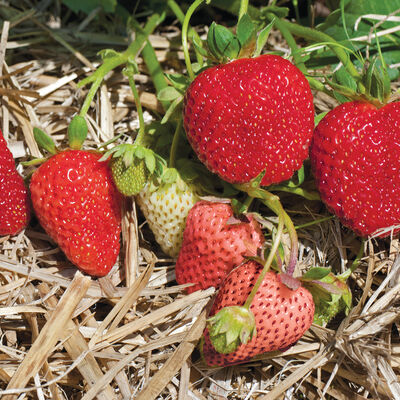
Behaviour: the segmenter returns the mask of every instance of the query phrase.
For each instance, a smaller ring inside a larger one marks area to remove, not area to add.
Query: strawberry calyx
[[[114,181],[119,191],[126,196],[132,196],[138,194],[143,188],[152,174],[160,174],[162,170],[162,166],[165,162],[159,155],[152,150],[141,145],[133,143],[124,143],[114,147],[103,154],[99,161],[104,161],[111,157],[111,169]]]
[[[352,293],[346,282],[347,277],[346,274],[340,275],[336,275],[332,273],[330,268],[314,267],[309,270],[302,276],[299,279],[304,287],[307,288],[312,295],[315,305],[314,323],[324,326],[336,315],[342,311],[347,315],[351,308],[352,298]]]
[[[210,339],[216,351],[223,354],[228,354],[236,350],[239,345],[245,344],[253,338],[256,334],[256,327],[255,318],[252,312],[248,308],[240,306],[232,306],[223,308],[216,314],[207,320],[207,324],[209,331]]]

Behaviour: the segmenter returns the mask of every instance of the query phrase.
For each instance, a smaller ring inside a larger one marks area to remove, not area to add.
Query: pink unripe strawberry
[[[251,339],[246,343],[240,344],[236,350],[228,354],[222,354],[216,351],[210,340],[210,332],[208,328],[205,330],[202,350],[206,363],[211,366],[223,366],[239,364],[249,360],[253,357],[262,353],[284,349],[298,341],[309,328],[313,321],[315,306],[312,296],[308,290],[301,286],[295,290],[290,289],[282,283],[277,272],[268,271],[265,276],[252,301],[249,309],[254,315],[256,327],[256,332],[252,334]],[[221,286],[209,315],[214,316],[221,310],[227,307],[244,305],[263,267],[255,261],[249,261],[232,270]],[[222,332],[225,337],[228,333]]]
[[[200,289],[204,289],[213,286],[218,287],[221,282],[230,271],[247,257],[257,255],[257,251],[263,246],[264,238],[259,224],[251,215],[245,216],[241,219],[235,219],[231,204],[204,200],[196,203],[189,212],[186,222],[181,249],[176,264],[176,279],[179,284],[193,283],[194,285],[186,289],[189,293]]]

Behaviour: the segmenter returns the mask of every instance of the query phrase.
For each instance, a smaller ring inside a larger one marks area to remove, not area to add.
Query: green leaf
[[[99,7],[103,8],[104,11],[110,13],[114,12],[117,4],[117,0],[83,0],[85,1],[79,0],[62,0],[62,4],[63,3],[75,13],[82,11],[88,14]]]
[[[248,14],[246,12],[240,19],[237,26],[236,36],[240,43],[241,47],[243,47],[247,44],[255,37],[256,33],[256,29],[254,24],[252,20]]]
[[[157,96],[158,100],[163,101],[173,101],[183,95],[174,87],[170,86],[168,86],[160,91]]]
[[[261,53],[264,47],[267,42],[270,32],[274,24],[275,20],[272,20],[270,23],[259,32],[256,43],[256,49],[254,55],[255,56],[259,56]]]

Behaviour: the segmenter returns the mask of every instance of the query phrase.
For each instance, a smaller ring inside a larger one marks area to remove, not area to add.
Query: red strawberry
[[[309,329],[313,320],[315,306],[310,292],[301,286],[296,290],[291,290],[281,282],[279,275],[274,272],[268,271],[250,305],[250,311],[254,314],[256,325],[256,332],[246,344],[242,344],[234,351],[228,354],[221,354],[216,351],[210,341],[210,333],[208,327],[204,333],[203,354],[206,361],[210,366],[223,366],[232,365],[244,362],[259,354],[284,349],[293,344]],[[263,267],[254,261],[249,261],[234,269],[227,277],[220,289],[209,314],[214,315],[224,308],[244,304],[252,289]],[[226,332],[220,332],[227,336]]]
[[[115,263],[121,246],[119,242],[121,230],[120,196],[113,182],[110,170],[107,162],[99,162],[100,153],[78,150],[67,150],[54,155],[36,170],[31,179],[30,187],[33,207],[41,224],[48,234],[59,246],[70,260],[82,270],[87,273],[94,276],[105,276]]]
[[[379,230],[384,230],[383,236],[389,235],[391,226],[400,225],[400,144],[399,137],[400,115],[400,102],[387,104],[378,110],[373,104],[358,102],[349,102],[341,105],[329,112],[316,127],[310,151],[313,172],[322,198],[329,210],[336,214],[343,224],[362,236],[372,235]]]
[[[312,93],[305,77],[293,64],[279,56],[271,55],[264,55],[254,58],[244,58],[210,68],[199,74],[186,91],[184,111],[184,124],[188,139],[199,158],[209,169],[230,183],[247,183],[266,169],[266,173],[262,180],[261,184],[265,186],[289,179],[307,157],[309,144],[313,129],[314,113]]]
[[[231,205],[226,203],[206,201],[199,201],[189,211],[183,236],[182,246],[175,266],[176,279],[179,284],[195,283],[186,290],[190,293],[200,289],[205,289],[212,286],[218,287],[221,282],[230,271],[244,260],[246,256],[255,256],[264,243],[264,238],[259,225],[251,216],[245,217],[243,221],[234,218]]]
[[[14,159],[0,130],[0,235],[15,235],[25,228],[29,221],[30,215],[29,199],[23,179],[18,173],[16,169]]]

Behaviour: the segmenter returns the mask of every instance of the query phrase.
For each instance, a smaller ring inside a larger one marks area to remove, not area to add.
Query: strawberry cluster
[[[261,353],[287,349],[303,336],[313,323],[326,323],[336,312],[350,308],[351,294],[342,276],[337,277],[328,269],[312,268],[300,278],[292,276],[297,259],[297,233],[277,196],[267,191],[267,187],[289,181],[309,156],[315,182],[322,200],[344,225],[363,237],[374,235],[384,237],[400,231],[400,142],[398,138],[400,103],[371,99],[370,93],[364,93],[332,110],[314,127],[314,105],[309,81],[300,68],[279,55],[260,55],[266,34],[256,36],[249,16],[245,13],[238,23],[236,37],[231,31],[215,24],[210,27],[207,40],[208,56],[216,65],[209,65],[195,76],[189,61],[187,65],[189,77],[168,76],[176,88],[166,87],[171,103],[158,127],[173,119],[174,133],[171,138],[165,135],[160,142],[169,144],[169,155],[164,157],[155,150],[156,144],[148,144],[139,96],[134,81],[135,65],[131,56],[124,71],[131,86],[139,115],[140,127],[133,142],[120,144],[105,152],[80,149],[88,129],[82,112],[72,120],[68,133],[71,148],[59,150],[43,132],[36,131],[37,140],[52,154],[33,174],[29,186],[33,210],[40,224],[73,264],[94,277],[105,276],[116,263],[120,252],[121,212],[123,196],[133,196],[164,254],[176,260],[176,281],[190,292],[214,286],[218,291],[213,303],[203,341],[202,352],[208,365],[226,366],[244,362]],[[0,235],[16,235],[28,225],[30,214],[30,203],[27,190],[4,139],[0,132]],[[246,206],[255,199],[275,213],[278,221],[271,233],[273,239],[267,247],[260,218],[251,212],[238,212],[232,199],[239,191],[246,195]],[[184,129],[189,150],[187,158],[196,168],[178,168],[175,158]],[[287,255],[281,245],[284,227],[290,236],[290,248]],[[221,195],[221,188],[230,190],[230,198]],[[212,200],[202,197],[205,193],[219,195]],[[195,185],[197,179],[208,181],[203,185]],[[285,187],[293,188],[293,181]]]

